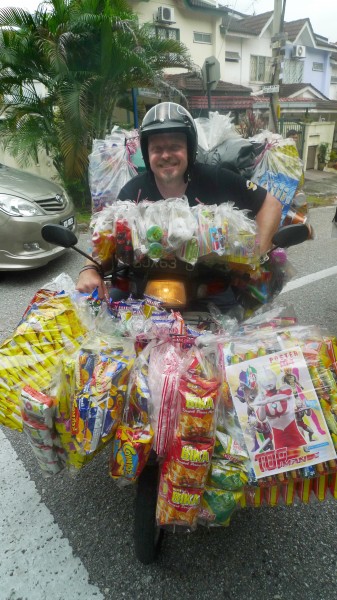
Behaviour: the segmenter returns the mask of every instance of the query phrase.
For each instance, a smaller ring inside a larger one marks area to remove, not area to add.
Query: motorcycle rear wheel
[[[159,554],[164,534],[164,530],[158,527],[156,523],[156,507],[158,490],[159,474],[159,467],[157,463],[153,465],[147,465],[139,477],[135,502],[135,515],[134,532],[135,552],[138,559],[142,564],[151,564],[156,560]]]

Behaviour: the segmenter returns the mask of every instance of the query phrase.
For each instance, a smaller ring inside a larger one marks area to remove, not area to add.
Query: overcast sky
[[[286,11],[285,15],[286,21],[289,21],[308,17],[315,32],[328,38],[332,42],[337,42],[337,0],[286,0]],[[221,0],[221,4],[226,4],[234,9],[247,14],[259,14],[274,9],[274,0]],[[0,7],[13,6],[20,6],[33,12],[38,5],[40,0],[0,0]],[[172,0],[167,3],[170,5]]]
[[[286,0],[286,4],[285,21],[291,21],[308,17],[315,33],[328,37],[330,42],[337,42],[337,0]],[[223,0],[222,3],[227,5],[240,12],[248,14],[260,14],[274,9],[274,0],[237,0],[227,1]]]

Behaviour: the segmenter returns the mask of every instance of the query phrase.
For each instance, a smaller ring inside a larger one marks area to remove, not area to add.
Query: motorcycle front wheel
[[[159,554],[164,534],[164,530],[158,527],[156,523],[156,510],[159,476],[159,464],[152,464],[145,467],[138,480],[136,497],[135,502],[135,519],[134,530],[135,552],[139,561],[144,564],[150,564],[156,560]]]

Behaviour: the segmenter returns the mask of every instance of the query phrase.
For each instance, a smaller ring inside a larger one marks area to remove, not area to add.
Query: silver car
[[[44,265],[58,257],[66,251],[62,248],[53,246],[44,241],[41,235],[41,227],[48,223],[60,224],[71,229],[76,233],[77,228],[73,203],[61,186],[38,176],[0,164],[0,271],[8,271],[32,269]]]

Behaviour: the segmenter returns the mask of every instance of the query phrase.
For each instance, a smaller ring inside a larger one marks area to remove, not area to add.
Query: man
[[[272,237],[279,227],[282,208],[281,203],[264,189],[234,173],[215,166],[206,165],[195,162],[198,147],[196,126],[191,115],[183,106],[170,102],[165,102],[152,107],[145,116],[140,129],[140,144],[147,171],[135,177],[124,186],[119,194],[119,199],[138,201],[147,199],[151,201],[186,196],[191,206],[198,203],[215,204],[231,201],[240,209],[248,209],[256,221],[259,233],[261,253],[264,254],[272,245]],[[77,289],[82,292],[91,292],[95,287],[99,287],[99,295],[103,294],[101,275],[95,265],[87,263],[79,277]]]
[[[288,129],[287,136],[285,137],[293,139],[295,141],[296,145],[299,139],[299,132],[294,129],[290,129],[289,131]]]

